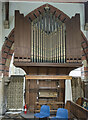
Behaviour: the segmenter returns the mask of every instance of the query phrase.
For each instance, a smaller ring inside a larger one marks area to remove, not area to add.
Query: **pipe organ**
[[[66,45],[65,32],[65,28],[66,28],[64,23],[63,23],[59,20],[51,13],[49,13],[49,10],[45,10],[47,11],[45,12],[37,18],[32,21],[31,26],[31,61],[34,62],[44,63],[48,62],[55,63],[65,63],[66,61]]]
[[[75,17],[69,18],[68,16],[58,9],[50,5],[44,4],[46,5],[41,6],[28,14],[29,15],[25,16],[18,11],[15,12],[15,31],[14,38],[15,36],[14,43],[14,51],[15,49],[14,58],[14,64],[16,67],[20,67],[25,71],[27,75],[32,75],[36,80],[30,78],[26,79],[26,103],[31,106],[31,110],[34,109],[34,106],[37,99],[44,102],[54,100],[54,102],[58,101],[60,102],[64,102],[65,86],[64,80],[62,80],[62,76],[61,76],[60,81],[62,82],[59,82],[57,78],[55,81],[55,75],[59,76],[60,75],[64,75],[68,75],[70,71],[77,68],[82,66],[81,59],[81,42],[80,21],[80,16],[79,14],[74,16]],[[60,91],[58,92],[57,93],[57,97],[55,96],[50,96],[51,92],[51,90],[53,95],[54,95],[54,91]],[[44,96],[39,95],[39,91],[44,91]],[[40,76],[40,79],[35,77],[37,76],[36,75]],[[48,98],[46,98],[47,93],[48,94]],[[44,80],[44,77],[46,77],[46,80]],[[60,87],[57,86],[59,85]],[[47,91],[49,90],[50,92]]]
[[[63,66],[71,67],[71,69],[73,69],[72,67],[77,67],[81,65],[81,41],[80,22],[80,16],[81,15],[77,14],[71,18],[68,18],[64,13],[50,5],[44,5],[44,6],[34,10],[26,16],[25,16],[18,11],[15,12],[15,38],[14,47],[15,51],[14,58],[14,65],[17,66],[21,67],[22,65],[22,68],[28,70],[24,67],[27,66],[48,66],[63,67],[64,70],[64,68]]]

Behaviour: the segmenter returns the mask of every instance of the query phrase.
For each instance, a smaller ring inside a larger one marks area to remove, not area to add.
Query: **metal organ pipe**
[[[65,63],[66,59],[66,52],[65,54],[66,50],[65,51],[66,47],[65,41],[66,43],[65,34],[65,24],[63,23],[57,18],[52,14],[48,12],[50,11],[47,11],[41,15],[33,21],[32,20],[31,27],[32,25],[31,29],[32,33],[31,31],[31,56],[32,62],[43,63],[47,62],[56,63]]]

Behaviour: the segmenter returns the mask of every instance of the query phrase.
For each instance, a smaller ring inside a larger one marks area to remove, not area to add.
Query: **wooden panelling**
[[[32,67],[36,66],[36,67],[40,66],[45,67],[58,67],[56,68],[60,67],[62,68],[65,67],[71,68],[72,67],[74,69],[82,66],[82,63],[81,62],[77,63],[68,63],[70,64],[66,63],[33,63],[25,62],[21,62],[17,61],[19,62],[14,62],[15,67],[16,66],[21,66],[19,67],[23,66],[27,67],[26,66],[30,67],[28,66]]]
[[[19,11],[15,11],[15,44],[14,42],[15,46],[15,57],[25,57],[30,58],[30,46],[31,32],[31,25],[29,21],[30,20],[26,20],[28,19],[24,17],[24,15],[19,13]]]
[[[58,81],[52,81],[54,80],[47,81],[43,80],[38,83],[40,83],[40,87],[44,88],[43,87],[49,88],[49,87],[53,88],[56,87],[56,82]]]
[[[38,75],[46,75],[47,73],[47,68],[45,67],[41,67],[39,68],[38,69]]]
[[[65,90],[65,85],[64,80],[45,80],[41,79],[43,80],[38,79],[34,80],[35,79],[29,79],[31,80],[26,80],[26,103],[28,107],[28,109],[31,113],[32,112],[34,111],[34,107],[36,102],[39,102],[39,104],[42,103],[48,104],[48,102],[52,104],[53,104],[53,109],[57,109],[57,104],[59,104],[59,107],[63,107],[64,102]]]
[[[37,103],[36,99],[37,101],[36,97],[37,99],[37,93],[30,92],[29,95],[29,99],[30,97],[29,102],[29,106],[28,104],[29,108],[28,110],[31,112],[34,112],[34,106],[36,101]]]
[[[34,113],[39,112],[40,112],[40,109],[42,105],[46,105],[50,106],[50,113],[52,116],[52,113],[56,114],[58,108],[63,108],[64,104],[63,102],[46,102],[48,103],[44,102],[36,102],[35,105],[34,109]]]
[[[80,24],[80,15],[78,14],[76,14],[74,18],[73,16],[69,21],[66,22],[66,53],[67,59],[70,58],[70,62],[74,62],[73,61],[78,59],[81,58],[81,39]],[[66,62],[68,62],[67,60]]]
[[[28,74],[32,75],[36,75],[38,72],[38,68],[36,67],[32,67],[28,68],[28,70],[29,73]]]
[[[29,75],[24,76],[26,77],[26,87],[27,85],[26,89],[27,93],[26,94],[26,104],[27,104],[30,111],[33,112],[35,103],[38,102],[40,103],[45,102],[43,103],[51,102],[49,103],[56,102],[63,102],[64,104],[65,90],[65,82],[64,82],[65,80],[63,79],[72,79],[72,77],[70,76],[60,76],[56,75],[57,71],[56,73],[57,69],[56,71],[55,68],[50,69],[52,68],[41,67],[37,68],[38,67],[30,67],[29,70]],[[53,108],[57,108],[57,106],[53,105]],[[62,107],[61,105],[58,107]],[[40,107],[39,108],[40,110]]]
[[[57,71],[57,69],[55,68],[48,68],[48,74],[51,75],[56,75]]]
[[[35,80],[30,80],[30,89],[34,89],[37,88],[37,81]]]

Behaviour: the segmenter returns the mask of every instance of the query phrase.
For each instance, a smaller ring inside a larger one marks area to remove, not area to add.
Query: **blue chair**
[[[68,120],[68,110],[63,108],[58,108],[56,115],[56,117],[52,117],[51,120]]]
[[[37,113],[33,115],[37,118],[45,118],[50,116],[50,107],[47,105],[42,105],[40,111],[40,113]]]

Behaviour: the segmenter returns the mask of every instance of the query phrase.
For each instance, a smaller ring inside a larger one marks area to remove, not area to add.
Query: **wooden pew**
[[[70,118],[74,118],[72,117],[79,119],[86,119],[84,120],[88,119],[88,110],[87,110],[78,104],[71,101],[67,101],[67,102],[65,106],[66,109],[68,109],[69,117]]]
[[[84,98],[81,98],[81,97],[77,99],[76,103],[80,105],[81,107],[85,101],[86,102],[88,103],[88,99]]]

